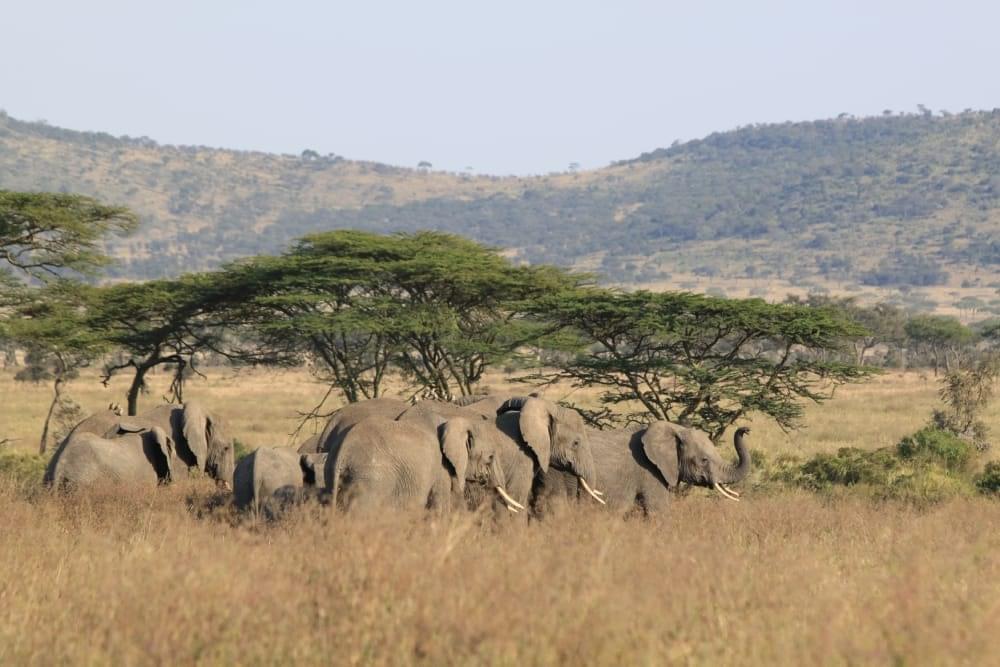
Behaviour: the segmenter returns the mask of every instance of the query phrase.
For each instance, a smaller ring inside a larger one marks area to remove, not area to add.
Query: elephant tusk
[[[714,482],[713,487],[722,495],[726,498],[734,501],[739,503],[739,499],[736,497],[728,494],[718,482]]]
[[[509,505],[505,505],[506,508],[511,512],[515,514],[516,514],[520,511],[514,507]]]
[[[719,483],[721,484],[719,485],[726,491],[730,494],[737,498],[741,497],[740,493],[730,488],[728,485]]]
[[[600,497],[596,491],[592,489],[584,478],[580,477],[579,479],[585,491],[592,496],[595,500],[603,505],[606,505],[606,501]]]
[[[515,508],[520,510],[524,510],[526,508],[515,500],[507,493],[503,487],[499,485],[495,487],[497,491],[503,499],[507,504],[509,508]]]

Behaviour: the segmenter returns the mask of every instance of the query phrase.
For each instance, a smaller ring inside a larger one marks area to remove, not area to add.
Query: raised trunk
[[[746,434],[750,431],[745,427],[740,427],[736,432],[734,439],[734,444],[738,457],[738,462],[736,466],[729,465],[723,470],[722,477],[719,481],[724,484],[730,484],[738,482],[744,479],[749,473],[751,469],[751,457],[746,442]]]

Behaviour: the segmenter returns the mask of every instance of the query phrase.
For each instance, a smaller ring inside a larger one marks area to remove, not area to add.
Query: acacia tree
[[[169,390],[171,400],[182,402],[184,382],[189,372],[195,372],[196,353],[207,350],[219,351],[224,328],[209,316],[214,307],[215,288],[212,274],[186,276],[179,279],[119,284],[102,288],[97,292],[92,310],[86,324],[119,352],[119,358],[105,365],[103,381],[106,386],[114,375],[126,369],[132,369],[132,379],[126,394],[129,415],[136,415],[139,395],[146,390],[146,376],[154,368],[166,364],[174,365],[174,376]]]
[[[109,262],[101,247],[101,239],[108,233],[125,233],[133,230],[138,224],[136,215],[124,207],[104,205],[92,198],[73,194],[16,192],[0,190],[0,260],[15,268],[35,277],[56,276],[68,271],[87,274]]]
[[[365,236],[352,232],[340,233],[340,250],[303,240],[281,257],[260,257],[227,266],[220,282],[230,319],[241,327],[253,344],[240,347],[235,353],[240,359],[253,362],[290,363],[309,361],[311,370],[318,379],[341,390],[349,402],[380,397],[393,353],[388,329],[393,321],[392,304],[376,296],[371,288],[372,276],[379,260],[371,255],[376,250]]]
[[[254,259],[229,266],[226,271],[234,293],[248,297],[236,306],[236,320],[246,323],[272,354],[309,358],[318,377],[340,389],[349,402],[380,396],[386,376],[394,367],[415,385],[442,399],[472,392],[487,367],[532,337],[532,325],[523,319],[523,301],[569,281],[564,272],[549,268],[514,267],[496,252],[465,239],[445,234],[381,235],[356,231],[338,231],[307,236],[282,257]]]
[[[405,374],[436,397],[445,400],[453,399],[456,391],[461,395],[471,395],[488,366],[512,355],[516,349],[537,339],[539,334],[537,325],[525,317],[533,301],[543,296],[578,285],[583,278],[550,266],[524,267],[514,266],[496,251],[460,237],[424,231],[411,237],[392,237],[397,247],[397,259],[383,267],[383,280],[378,289],[396,301],[398,317],[392,331],[399,351],[396,362]]]
[[[745,415],[756,412],[769,416],[783,428],[797,427],[806,401],[821,402],[829,398],[838,384],[862,380],[875,371],[821,353],[841,350],[845,340],[864,334],[864,329],[831,309],[784,304],[769,304],[761,300],[731,300],[684,293],[617,292],[599,289],[578,289],[539,300],[534,306],[536,314],[564,333],[562,347],[575,352],[554,360],[555,369],[533,375],[536,381],[551,382],[567,378],[577,386],[596,385],[605,388],[600,400],[607,405],[639,406],[624,418],[632,421],[667,420],[699,427],[717,440],[729,426]]]
[[[39,381],[50,379],[53,383],[53,396],[47,412],[39,442],[39,453],[44,455],[49,439],[50,425],[60,406],[64,405],[66,384],[78,375],[80,369],[87,366],[106,351],[108,346],[101,336],[87,326],[87,311],[91,290],[70,281],[56,281],[42,288],[25,291],[13,317],[3,325],[3,334],[27,350],[25,369],[20,370],[15,379]]]
[[[960,364],[963,348],[973,341],[975,334],[955,318],[935,315],[916,315],[905,324],[905,333],[915,346],[931,356],[935,376],[937,376],[940,366],[944,366],[946,372],[950,372]]]

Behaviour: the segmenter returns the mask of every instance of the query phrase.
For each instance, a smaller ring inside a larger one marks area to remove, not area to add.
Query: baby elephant
[[[285,487],[299,488],[304,487],[315,487],[317,479],[316,472],[317,464],[321,472],[325,462],[326,454],[301,454],[290,448],[279,447],[275,448],[263,447],[252,452],[241,460],[236,466],[233,479],[234,503],[238,509],[251,509],[256,512],[260,510],[262,505],[277,491]]]

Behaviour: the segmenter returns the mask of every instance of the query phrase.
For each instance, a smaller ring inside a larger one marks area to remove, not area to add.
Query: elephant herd
[[[124,418],[112,407],[81,422],[62,442],[45,472],[45,483],[60,487],[74,487],[102,481],[161,484],[199,469],[233,492],[235,507],[274,516],[290,505],[314,497],[348,513],[417,510],[445,511],[486,506],[501,515],[537,516],[572,502],[594,503],[616,512],[652,514],[663,510],[680,483],[708,487],[734,501],[740,495],[728,486],[747,477],[751,464],[746,442],[747,428],[738,428],[734,437],[737,463],[725,462],[706,433],[664,421],[637,428],[602,431],[586,426],[578,412],[537,396],[486,395],[469,397],[453,403],[427,400],[414,404],[387,397],[347,405],[334,414],[323,431],[297,448],[259,448],[235,463],[232,442],[224,436],[218,420],[196,403],[161,406],[139,416]]]

